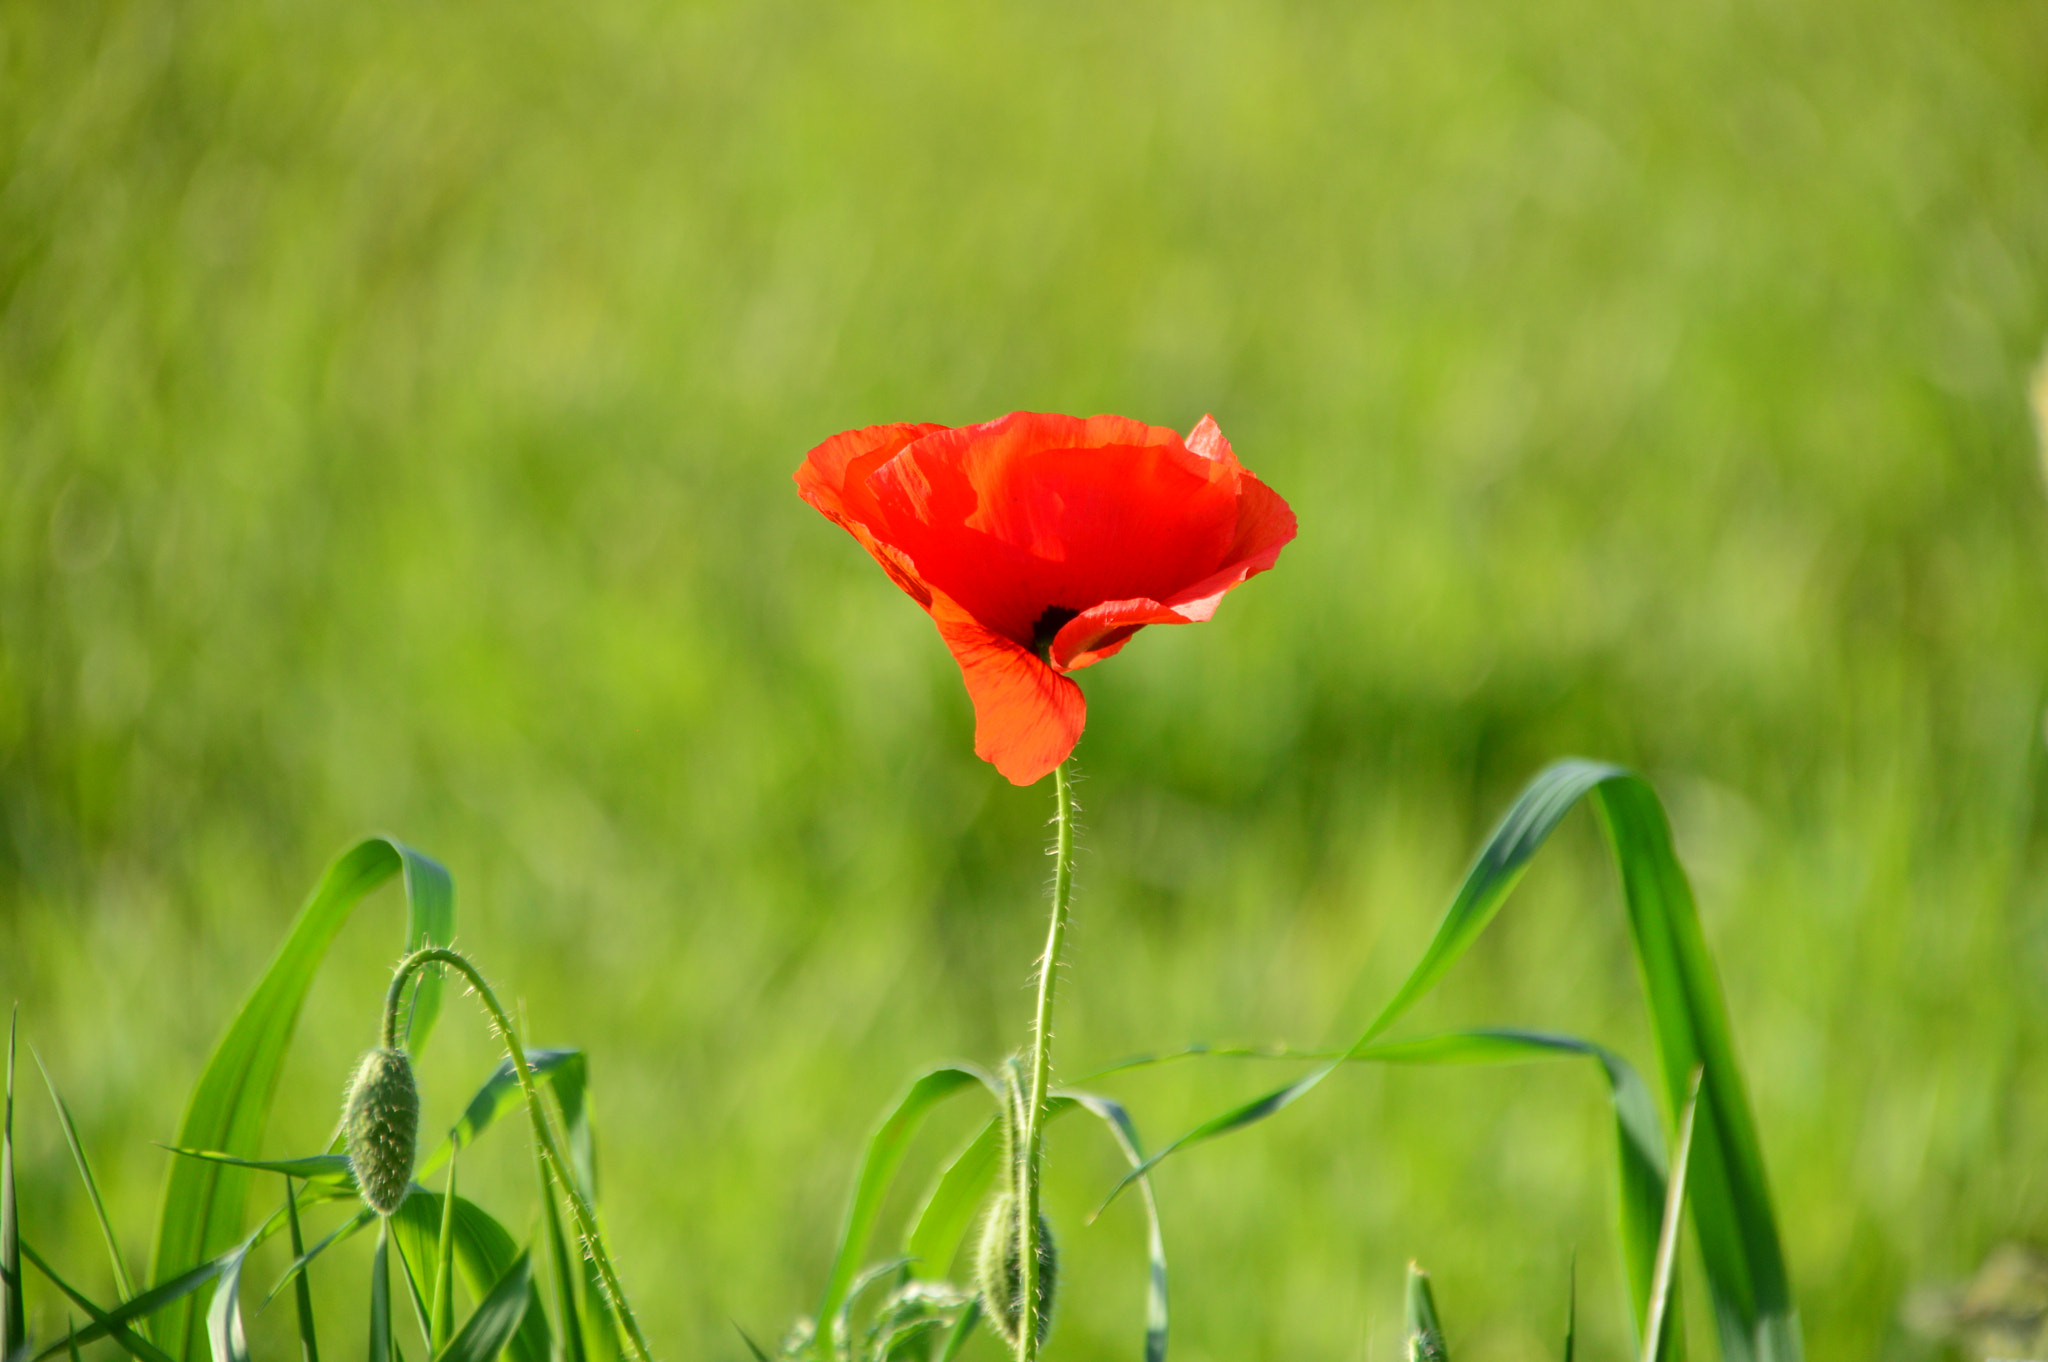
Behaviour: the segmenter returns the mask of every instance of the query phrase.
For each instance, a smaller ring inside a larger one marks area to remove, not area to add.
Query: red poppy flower
[[[1240,466],[1213,419],[1205,416],[1188,437],[1121,417],[1014,413],[980,425],[959,428],[903,423],[844,432],[814,448],[794,475],[803,498],[854,536],[933,619],[959,666],[977,714],[975,751],[1015,784],[1031,784],[1065,760],[1083,730],[1086,704],[1067,673],[1110,657],[1143,625],[1206,621],[1229,589],[1272,566],[1297,529],[1286,502]]]

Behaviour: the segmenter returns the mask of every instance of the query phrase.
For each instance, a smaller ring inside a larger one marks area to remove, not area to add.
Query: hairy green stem
[[[399,1011],[407,983],[428,965],[444,964],[465,977],[503,1041],[522,1091],[544,1171],[544,1193],[548,1179],[567,1197],[580,1246],[596,1266],[603,1289],[628,1338],[636,1362],[652,1362],[651,1352],[623,1291],[599,1231],[593,1210],[568,1173],[569,1167],[546,1107],[541,1101],[531,1068],[514,1028],[487,981],[466,957],[447,947],[429,947],[413,952],[400,963],[387,995],[383,1032],[385,1047],[396,1048]]]
[[[1053,1005],[1064,936],[1069,919],[1073,850],[1073,804],[1069,764],[1063,761],[1055,770],[1056,814],[1055,867],[1051,921],[1040,971],[1037,1004],[1033,1028],[1030,1091],[1026,1106],[1020,1206],[1020,1323],[1017,1354],[1022,1362],[1036,1362],[1038,1352],[1039,1244],[1042,1137],[1050,1067]]]

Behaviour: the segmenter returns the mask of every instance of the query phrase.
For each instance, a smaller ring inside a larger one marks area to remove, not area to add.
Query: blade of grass
[[[833,1263],[816,1316],[819,1323],[821,1356],[834,1355],[833,1324],[861,1263],[883,1198],[908,1151],[909,1144],[929,1112],[940,1102],[964,1088],[979,1084],[1003,1100],[994,1079],[983,1071],[965,1066],[944,1066],[920,1076],[893,1107],[870,1139],[848,1208]]]
[[[1574,1251],[1568,1274],[1568,1291],[1567,1322],[1564,1340],[1563,1355],[1563,1362],[1574,1362],[1576,1339],[1576,1255]]]
[[[906,1260],[898,1257],[871,1266],[860,1273],[849,1287],[842,1300],[836,1322],[838,1335],[842,1341],[840,1356],[850,1359],[853,1355],[851,1324],[851,1313],[858,1300],[871,1286],[895,1273],[904,1266]]]
[[[937,1362],[954,1362],[981,1317],[982,1311],[981,1299],[977,1296],[970,1299],[955,1324]]]
[[[1367,1047],[1435,985],[1491,921],[1537,851],[1567,812],[1589,795],[1622,879],[1623,898],[1669,1101],[1674,1111],[1683,1104],[1694,1066],[1704,1068],[1691,1201],[1725,1362],[1798,1362],[1804,1352],[1771,1198],[1720,989],[1684,873],[1677,861],[1662,806],[1646,781],[1619,767],[1574,760],[1549,766],[1526,787],[1482,850],[1424,954],[1400,988],[1351,1047],[1304,1077],[1203,1122],[1150,1158],[1147,1168],[1185,1147],[1250,1125],[1290,1105]]]
[[[1169,1320],[1168,1301],[1168,1272],[1156,1199],[1149,1177],[1141,1177],[1138,1184],[1147,1219],[1148,1239],[1148,1279],[1146,1295],[1146,1362],[1165,1362]],[[1077,1090],[1061,1090],[1057,1095],[1071,1100],[1104,1121],[1133,1169],[1144,1165],[1142,1143],[1125,1107],[1109,1098]]]
[[[31,1046],[32,1052],[58,1114],[61,1131],[86,1190],[107,1250],[118,1295],[123,1299],[131,1298],[135,1293],[99,1190],[67,1103],[61,1097],[47,1066]]]
[[[1448,1351],[1437,1312],[1429,1277],[1416,1263],[1410,1262],[1407,1272],[1405,1302],[1408,1362],[1448,1362]]]
[[[768,1356],[757,1342],[742,1328],[735,1324],[736,1329],[742,1338],[752,1357],[758,1362],[770,1362]]]
[[[318,1362],[317,1336],[308,1276],[302,1268],[293,1274],[296,1314],[302,1349],[302,1362]],[[295,1265],[306,1261],[300,1222],[297,1213],[296,1196],[291,1177],[287,1175],[285,1179],[286,1196],[285,1201],[290,1246]]]
[[[457,1163],[451,1159],[448,1171],[439,1238],[435,1260],[431,1314],[432,1325],[431,1350],[436,1356],[448,1347],[454,1328],[454,1212],[457,1201]]]
[[[1666,1188],[1663,1137],[1649,1088],[1628,1060],[1605,1047],[1573,1036],[1509,1028],[1478,1028],[1395,1042],[1380,1042],[1350,1051],[1301,1053],[1266,1047],[1230,1047],[1201,1044],[1184,1050],[1129,1059],[1098,1073],[1096,1077],[1191,1058],[1303,1059],[1424,1065],[1493,1065],[1581,1057],[1593,1060],[1605,1077],[1616,1125],[1618,1168],[1618,1225],[1635,1318],[1646,1315]]]
[[[301,1179],[310,1184],[345,1184],[352,1193],[354,1185],[353,1171],[345,1154],[325,1153],[281,1160],[244,1159],[215,1151],[160,1146],[181,1157],[249,1170],[274,1172]]]
[[[102,1311],[56,1274],[25,1240],[21,1247],[44,1275],[84,1310],[93,1322],[74,1336],[51,1344],[36,1353],[30,1362],[44,1362],[64,1349],[68,1342],[90,1343],[113,1334],[116,1342],[134,1355],[162,1359],[166,1354],[138,1334],[125,1329],[126,1324],[143,1319],[198,1290],[216,1276],[226,1256],[217,1257],[110,1310]],[[147,1350],[137,1354],[135,1344]]]
[[[467,1147],[500,1118],[518,1109],[523,1096],[510,1058],[501,1061],[464,1108],[463,1114],[442,1141],[420,1161],[415,1177],[422,1180],[435,1171],[460,1147]],[[536,1080],[556,1088],[559,1102],[563,1086],[574,1087],[579,1114],[584,1106],[581,1097],[584,1085],[579,1076],[563,1082],[564,1071],[582,1067],[583,1051],[572,1049],[536,1049],[527,1051],[528,1066]],[[574,1161],[578,1131],[573,1125],[568,1135]],[[588,1143],[587,1121],[582,1126],[584,1141]]]
[[[302,1279],[311,1262],[332,1246],[350,1237],[376,1219],[375,1212],[364,1206],[356,1214],[332,1231],[310,1250],[297,1255],[259,1305],[259,1313],[289,1283],[294,1283]]]
[[[68,1345],[109,1336],[116,1344],[140,1362],[167,1362],[166,1355],[147,1339],[126,1327],[127,1321],[117,1318],[116,1314],[102,1309],[61,1277],[25,1239],[18,1242],[20,1250],[43,1274],[47,1279],[76,1304],[93,1320],[93,1325],[81,1334],[75,1332],[38,1354],[38,1358],[51,1356]]]
[[[19,1255],[18,1213],[14,1171],[14,1147],[12,1126],[14,1103],[14,1079],[18,1022],[18,1003],[11,1012],[8,1045],[4,1117],[0,1117],[0,1358],[12,1358],[26,1343],[25,1311]]]
[[[558,1316],[564,1362],[587,1362],[580,1314],[577,1308],[578,1255],[572,1255],[561,1220],[560,1207],[550,1166],[536,1149],[544,1222],[548,1230],[551,1264],[554,1274]]]
[[[437,1362],[491,1362],[508,1344],[523,1322],[532,1301],[530,1256],[522,1252],[512,1265],[483,1298],[447,1348],[435,1354]]]
[[[903,1247],[915,1277],[930,1280],[945,1279],[995,1176],[1001,1153],[1001,1122],[992,1118],[944,1168],[914,1217]]]
[[[213,1362],[250,1362],[243,1319],[239,1306],[239,1289],[241,1274],[248,1255],[262,1236],[260,1230],[243,1242],[220,1267],[214,1294],[208,1310],[208,1330]]]
[[[472,1201],[456,1196],[453,1223],[456,1267],[473,1298],[480,1299],[501,1279],[521,1252],[510,1232],[500,1222]],[[445,1202],[439,1194],[416,1187],[391,1220],[394,1235],[416,1248],[423,1262],[437,1242]],[[544,1310],[539,1306],[539,1283],[529,1279],[531,1304],[508,1346],[512,1362],[551,1362],[552,1337]]]
[[[595,1264],[585,1257],[580,1260],[581,1298],[582,1318],[586,1355],[590,1362],[617,1362],[623,1356],[618,1320],[603,1289],[602,1281]]]
[[[406,1288],[406,1298],[413,1307],[414,1321],[428,1355],[432,1353],[430,1316],[427,1295],[432,1286],[424,1275],[432,1269],[434,1240],[431,1236],[423,1247],[415,1246],[415,1251],[409,1254],[404,1241],[396,1241],[394,1245],[400,1261],[402,1281]]]
[[[280,950],[217,1045],[191,1095],[175,1142],[180,1148],[209,1150],[248,1160],[257,1156],[278,1078],[303,1002],[328,948],[356,903],[368,892],[402,871],[406,892],[408,949],[428,942],[445,943],[453,938],[455,908],[451,880],[439,864],[394,840],[377,837],[357,844],[332,863],[302,910]],[[168,1173],[152,1258],[151,1280],[173,1279],[239,1239],[250,1170],[187,1159],[174,1161]],[[157,1322],[157,1338],[179,1362],[196,1362],[201,1353],[189,1302],[180,1302]],[[409,1032],[414,1049],[424,1044],[438,1010],[442,981],[425,975],[410,1001]]]
[[[1692,1089],[1681,1118],[1658,1243],[1649,1311],[1643,1333],[1642,1357],[1645,1362],[1653,1362],[1662,1356],[1668,1309],[1671,1303],[1680,1227],[1685,1199],[1687,1174],[1697,1113],[1701,1070],[1695,1068]]]

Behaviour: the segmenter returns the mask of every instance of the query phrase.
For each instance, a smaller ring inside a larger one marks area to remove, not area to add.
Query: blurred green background
[[[2048,14],[2036,0],[1083,4],[388,0],[76,3],[0,9],[0,993],[67,1092],[139,1268],[185,1090],[328,857],[367,830],[394,831],[454,871],[465,947],[523,1005],[532,1041],[592,1048],[608,1224],[662,1355],[728,1359],[811,1304],[866,1128],[921,1063],[998,1056],[1021,1038],[1042,918],[1049,789],[1015,790],[971,755],[971,708],[930,623],[788,481],[812,443],[879,420],[975,421],[1017,408],[1126,414],[1187,430],[1206,410],[1300,515],[1299,541],[1202,629],[1153,629],[1086,681],[1085,848],[1060,1042],[1063,1073],[1183,1040],[1348,1040],[1414,956],[1491,821],[1543,761],[1576,753],[1636,764],[1665,791],[1722,968],[1815,1357],[1915,1356],[1898,1308],[1912,1286],[1963,1278],[2000,1239],[2048,1236],[2048,513],[2025,391],[2048,329]],[[1556,1357],[1573,1252],[1591,1352],[1624,1355],[1607,1118],[1592,1074],[1560,1065],[1509,1073],[1357,1071],[1272,1123],[1169,1164],[1160,1179],[1183,1360],[1392,1357],[1405,1259],[1428,1265],[1459,1357]],[[1651,1062],[1611,872],[1579,815],[1493,932],[1405,1031],[1495,1021],[1584,1031]],[[1136,1355],[1143,1239],[1134,1202],[1083,1226],[1118,1159],[1096,1131],[1059,1129],[1050,1199],[1070,1264],[1056,1357]],[[393,890],[352,925],[311,1003],[271,1130],[277,1154],[323,1141],[400,943]],[[32,1067],[21,1103],[26,1234],[96,1288],[108,1271]],[[1117,1083],[1153,1142],[1287,1071],[1215,1062]],[[443,1122],[492,1061],[466,1004],[424,1060],[430,1123]],[[320,1277],[340,1338],[361,1327],[360,1253]],[[532,1180],[506,1162],[465,1182],[522,1225]],[[919,1146],[917,1169],[970,1129],[964,1108]],[[45,1337],[62,1312],[32,1280]]]

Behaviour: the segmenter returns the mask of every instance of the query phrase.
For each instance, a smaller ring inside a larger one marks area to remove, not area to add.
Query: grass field
[[[1300,539],[1201,629],[1155,629],[1088,674],[1078,906],[1059,1042],[1063,1073],[1191,1040],[1343,1043],[1414,959],[1490,824],[1538,766],[1572,753],[1636,766],[1667,798],[1727,991],[1814,1358],[1921,1357],[1897,1321],[1909,1288],[1965,1278],[2000,1240],[2048,1237],[2048,501],[2025,393],[2048,334],[2048,13],[2023,0],[1340,5],[882,0],[874,5],[81,0],[0,11],[0,995],[65,1090],[139,1270],[185,1092],[327,859],[368,831],[392,831],[454,872],[463,946],[522,1008],[530,1042],[590,1048],[605,1216],[625,1279],[662,1357],[731,1358],[814,1303],[862,1138],[886,1102],[928,1061],[996,1058],[1021,1042],[1044,913],[1046,789],[1016,790],[972,756],[970,705],[929,623],[788,480],[817,440],[864,423],[1109,410],[1186,430],[1207,411],[1300,516]],[[1575,1250],[1585,1356],[1626,1355],[1605,1103],[1578,1065],[1492,1072],[1359,1070],[1258,1129],[1187,1154],[1159,1172],[1182,1362],[1395,1357],[1405,1261],[1425,1262],[1459,1358],[1556,1358]],[[1509,1022],[1584,1032],[1651,1063],[1612,873],[1583,814],[1413,1028]],[[1054,1359],[1137,1355],[1144,1223],[1129,1202],[1082,1226],[1122,1162],[1079,1125],[1054,1131],[1049,1199],[1069,1265]],[[383,891],[317,984],[271,1125],[276,1154],[320,1146],[400,945],[395,893]],[[32,1065],[18,1112],[25,1233],[105,1290],[98,1237]],[[1293,1071],[1223,1060],[1136,1075],[1116,1087],[1154,1142]],[[429,1129],[446,1124],[494,1058],[472,1009],[454,1002],[422,1070]],[[521,1207],[532,1179],[504,1134],[464,1184]],[[360,1244],[315,1284],[344,1338],[360,1324]],[[278,1307],[253,1323],[258,1354],[295,1346]],[[920,1167],[971,1129],[963,1114],[918,1147]],[[1695,1355],[1712,1350],[1694,1283]]]

